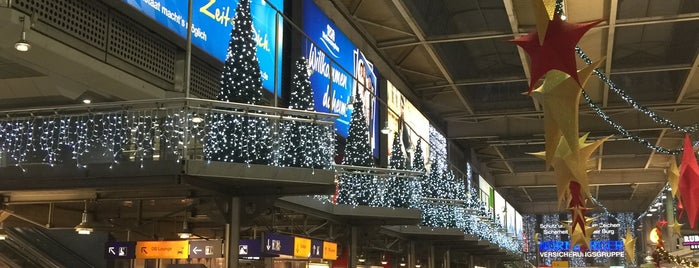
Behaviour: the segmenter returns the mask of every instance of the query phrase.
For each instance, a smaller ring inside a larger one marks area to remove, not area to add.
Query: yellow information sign
[[[309,258],[311,251],[311,239],[304,238],[300,237],[294,237],[294,256],[297,257]]]
[[[552,262],[552,267],[569,267],[569,262],[567,261],[552,261],[551,264]]]
[[[184,240],[182,241],[138,241],[136,244],[136,259],[187,259],[189,251],[189,241]]]
[[[336,260],[337,258],[337,244],[332,242],[323,241],[323,259],[328,260]]]

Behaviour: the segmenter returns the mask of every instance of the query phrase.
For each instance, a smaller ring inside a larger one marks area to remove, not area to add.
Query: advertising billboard
[[[398,133],[403,147],[401,152],[406,160],[407,169],[410,169],[413,161],[413,153],[418,140],[422,138],[421,146],[423,151],[424,163],[428,164],[430,152],[430,148],[428,140],[430,127],[428,119],[410,102],[399,91],[389,80],[387,83],[387,104],[389,109],[388,114],[388,127],[395,133],[388,134],[388,151],[389,155],[395,152],[391,152],[396,132]]]
[[[238,0],[192,0],[192,44],[200,48],[204,51],[223,62],[225,61]],[[257,56],[259,61],[263,87],[270,92],[274,92],[275,74],[281,78],[282,36],[283,20],[268,3],[270,3],[283,12],[284,0],[251,0],[251,9],[253,24],[257,42]],[[188,15],[188,0],[123,0],[128,4],[185,39],[187,30]],[[281,79],[277,79],[278,96],[281,96]],[[277,62],[275,71],[275,59]]]
[[[351,96],[359,94],[363,104],[363,109],[369,129],[369,138],[374,156],[378,156],[378,126],[377,122],[378,108],[378,103],[375,97],[378,91],[378,71],[359,49],[344,35],[328,16],[324,14],[312,0],[303,0],[303,30],[311,39],[304,42],[303,55],[308,59],[311,71],[310,80],[314,94],[315,110],[319,112],[335,113],[339,115],[335,125],[336,131],[341,140],[347,139],[349,131],[349,124],[353,107],[349,105]]]

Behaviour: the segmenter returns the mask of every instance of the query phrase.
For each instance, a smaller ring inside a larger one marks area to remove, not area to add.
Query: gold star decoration
[[[570,246],[572,250],[576,245],[580,245],[582,247],[589,249],[590,245],[590,241],[593,233],[596,229],[596,227],[592,227],[587,224],[583,227],[575,228],[573,224],[563,224],[569,234],[570,240]]]
[[[675,218],[675,221],[671,224],[669,226],[671,229],[673,234],[675,234],[681,237],[682,236],[681,231],[681,229],[683,225],[684,224],[680,224]]]
[[[532,0],[532,6],[534,13],[536,21],[536,28],[539,35],[539,43],[543,44],[546,33],[548,27],[549,21],[553,20],[554,15],[555,11],[556,0]]]
[[[679,189],[678,184],[679,186],[679,169],[677,165],[675,157],[673,156],[670,161],[670,166],[668,172],[668,178],[667,178],[669,186],[671,187],[671,191],[673,198],[675,198]]]
[[[542,104],[544,112],[546,163],[547,170],[551,167],[553,156],[562,135],[566,140],[571,146],[571,150],[575,152],[579,149],[577,142],[579,130],[578,125],[579,120],[578,117],[579,105],[582,88],[574,78],[564,72],[557,70],[553,70],[548,72],[541,86],[532,91],[531,96]],[[592,73],[601,63],[605,59],[602,59],[593,63],[578,71],[578,76],[583,87],[584,87]]]
[[[636,238],[633,238],[629,229],[627,229],[626,234],[626,235],[622,240],[624,245],[624,249],[627,259],[634,261],[635,261],[635,242]]]

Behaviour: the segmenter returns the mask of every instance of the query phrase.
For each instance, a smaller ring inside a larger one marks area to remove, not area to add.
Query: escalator
[[[78,254],[63,243],[54,238],[55,234],[50,233],[46,230],[38,228],[5,228],[8,234],[7,240],[0,241],[0,261],[7,267],[61,267],[80,268],[103,267],[103,264],[93,264],[83,257],[87,254]],[[99,254],[102,250],[97,250],[97,252],[89,252]],[[88,243],[95,243],[93,240]]]

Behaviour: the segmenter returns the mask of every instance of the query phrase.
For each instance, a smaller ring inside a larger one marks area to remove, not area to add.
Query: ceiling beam
[[[665,184],[667,176],[664,169],[656,169],[636,170],[626,169],[618,170],[606,169],[608,170],[596,171],[588,173],[589,182],[591,186],[600,185],[620,185],[643,184]],[[494,175],[495,188],[539,187],[556,187],[556,178],[553,171],[543,171],[541,172],[531,172],[512,174],[502,174]]]
[[[518,20],[515,13],[514,9],[513,0],[503,0],[504,4],[512,32],[514,37],[519,36],[519,27]],[[519,46],[516,46],[525,77],[527,82],[531,80],[530,67],[530,63],[527,55],[523,49]],[[535,111],[542,111],[538,102],[535,98],[530,98],[534,107]]]
[[[559,212],[569,213],[565,208],[560,208],[557,201],[541,201],[539,202],[531,202],[524,204],[519,204],[519,207],[515,207],[520,214],[549,214]],[[643,210],[647,207],[647,204],[640,202],[630,202],[626,199],[618,200],[610,199],[608,200],[598,200],[611,212],[639,212]],[[591,205],[591,207],[594,211],[596,207]]]
[[[437,54],[434,50],[432,46],[428,44],[424,44],[423,46],[430,57],[449,84],[470,115],[474,113],[473,109],[463,95],[455,85],[453,85],[454,81],[450,74],[447,70],[446,67]],[[418,25],[414,18],[410,13],[404,2],[401,0],[392,0],[392,2],[408,25],[420,42],[426,41],[425,35],[422,30]]]
[[[644,169],[648,169],[655,155],[655,151],[653,150],[652,150],[644,167]],[[663,129],[660,133],[657,140],[655,144],[655,146],[659,146],[667,131],[667,129]]]
[[[675,102],[676,103],[681,103],[689,88],[693,81],[699,67],[697,67],[699,64],[699,53],[697,53],[692,64],[688,74]]]

